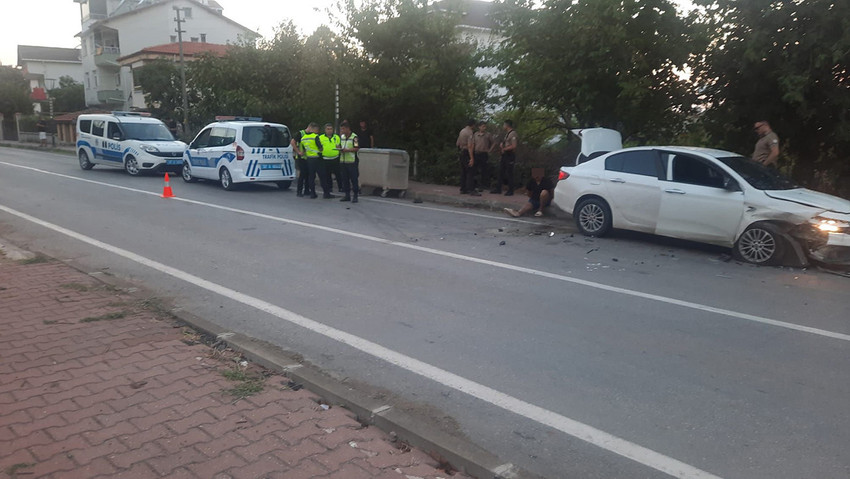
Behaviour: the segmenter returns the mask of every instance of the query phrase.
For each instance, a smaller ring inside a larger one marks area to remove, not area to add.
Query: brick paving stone
[[[0,258],[0,311],[8,312],[0,318],[0,350],[5,351],[0,369],[0,479],[14,464],[33,466],[19,470],[18,478],[137,478],[236,479],[402,477],[394,468],[429,479],[441,476],[431,459],[419,450],[401,454],[376,428],[362,428],[350,412],[341,408],[319,409],[316,395],[307,390],[291,391],[284,386],[288,379],[275,373],[267,377],[264,391],[237,401],[223,392],[235,385],[219,372],[232,366],[203,344],[185,345],[183,330],[136,307],[137,300],[100,286],[94,279],[59,262],[23,266]],[[119,320],[82,323],[82,319],[122,310],[132,312]],[[79,292],[72,284],[89,286]]]

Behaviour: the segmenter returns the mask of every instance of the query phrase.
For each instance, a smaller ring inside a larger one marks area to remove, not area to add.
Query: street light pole
[[[185,22],[185,18],[181,18],[181,12],[183,9],[173,5],[172,9],[176,12],[176,16],[175,20],[177,24],[176,33],[178,34],[179,52],[180,72],[182,96],[183,122],[183,134],[185,135],[188,131],[188,104],[184,56],[182,34],[186,32],[182,28],[182,23]]]

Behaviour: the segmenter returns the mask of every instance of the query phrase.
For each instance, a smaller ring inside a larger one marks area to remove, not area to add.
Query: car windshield
[[[126,139],[140,140],[145,141],[172,141],[175,139],[171,133],[164,124],[156,123],[121,123],[121,127],[125,135]]]
[[[287,128],[280,126],[263,125],[265,126],[246,126],[243,131],[243,139],[245,143],[252,147],[286,147],[290,145],[291,136]]]
[[[748,158],[741,156],[717,158],[717,159],[732,169],[747,181],[753,187],[760,190],[785,190],[799,188],[792,180],[779,173],[776,169],[764,166]]]

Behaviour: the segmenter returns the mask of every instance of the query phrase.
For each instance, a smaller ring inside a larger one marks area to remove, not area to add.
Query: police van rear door
[[[291,137],[289,129],[282,125],[245,125],[242,135],[243,140],[250,150],[245,152],[247,164],[243,165],[245,175],[250,178],[275,180],[284,177],[293,177],[295,173],[292,151],[290,143]]]

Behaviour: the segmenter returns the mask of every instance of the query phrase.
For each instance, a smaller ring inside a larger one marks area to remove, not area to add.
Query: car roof
[[[159,119],[147,116],[128,116],[108,114],[86,114],[78,116],[78,120],[100,120],[115,121],[121,123],[163,123]]]
[[[631,147],[609,152],[606,156],[627,151],[650,150],[662,150],[677,153],[698,153],[716,158],[735,157],[742,156],[740,154],[723,150],[702,147],[680,146],[668,146],[646,145],[647,146]]]
[[[243,121],[234,121],[228,120],[226,121],[219,121],[208,124],[205,128],[209,127],[220,126],[260,126],[260,127],[268,125],[271,126],[278,126],[285,127],[287,126],[279,123],[269,122]]]

